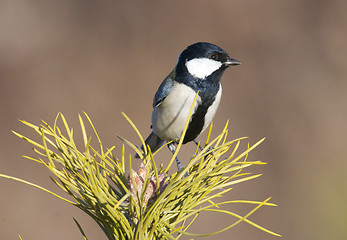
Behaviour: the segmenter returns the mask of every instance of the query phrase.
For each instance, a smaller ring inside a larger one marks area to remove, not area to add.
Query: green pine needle
[[[68,195],[71,200],[62,197],[49,190],[27,181],[1,174],[0,177],[12,179],[33,186],[49,193],[79,208],[93,218],[103,231],[109,240],[124,239],[177,239],[184,235],[195,237],[214,235],[227,230],[242,222],[247,223],[263,231],[276,236],[281,236],[251,221],[249,217],[262,206],[277,206],[268,202],[270,198],[263,201],[233,200],[220,202],[220,198],[232,189],[233,185],[256,178],[260,176],[244,172],[245,168],[266,163],[258,161],[248,161],[248,154],[261,143],[263,138],[240,153],[240,143],[246,138],[241,138],[229,141],[227,137],[228,133],[227,124],[221,133],[216,138],[211,140],[212,124],[210,128],[202,151],[196,151],[186,168],[178,173],[173,171],[171,166],[182,144],[182,136],[174,156],[166,167],[154,160],[157,152],[152,153],[147,146],[142,153],[136,145],[125,139],[120,138],[140,156],[143,162],[139,170],[131,170],[129,175],[125,170],[125,162],[129,163],[131,169],[133,160],[131,156],[127,159],[124,144],[120,153],[114,153],[115,147],[105,149],[95,128],[87,114],[83,114],[96,139],[98,146],[92,146],[91,136],[87,132],[84,119],[79,116],[83,142],[83,149],[78,149],[74,141],[73,130],[69,126],[63,114],[59,113],[52,127],[43,121],[40,127],[22,120],[22,123],[33,129],[41,136],[42,142],[37,142],[16,132],[13,133],[33,145],[37,158],[25,157],[46,167],[52,174],[51,180]],[[231,216],[236,219],[232,224],[212,233],[189,233],[189,228],[202,212],[212,212]],[[230,204],[247,204],[255,206],[250,212],[243,216],[222,208]],[[144,139],[132,121],[123,113],[125,117],[139,137],[140,141],[144,146]],[[75,221],[83,237],[87,238],[79,223]],[[168,176],[169,168],[174,173]],[[186,172],[190,172],[188,176],[184,177]],[[187,121],[184,135],[189,122]]]

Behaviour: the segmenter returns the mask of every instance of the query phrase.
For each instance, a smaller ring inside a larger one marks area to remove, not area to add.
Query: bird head
[[[187,47],[180,55],[178,59],[177,65],[177,69],[178,75],[180,71],[181,71],[186,73],[197,79],[203,80],[207,78],[216,72],[222,73],[227,67],[241,64],[240,62],[234,59],[230,58],[228,54],[221,48],[213,44],[205,42],[198,42]]]

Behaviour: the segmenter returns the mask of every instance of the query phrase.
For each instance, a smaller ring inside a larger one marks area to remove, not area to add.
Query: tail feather
[[[158,136],[154,133],[152,132],[147,138],[145,141],[146,146],[148,145],[150,148],[152,153],[158,150],[165,142],[165,140],[163,140]],[[142,146],[141,148],[142,152],[144,150],[144,146]],[[135,157],[138,158],[139,158],[138,154],[136,154]]]
[[[145,142],[147,146],[148,144],[149,148],[150,146],[151,152],[154,152],[158,150],[165,142],[165,140],[163,140],[158,136],[154,133],[152,132],[148,137]]]

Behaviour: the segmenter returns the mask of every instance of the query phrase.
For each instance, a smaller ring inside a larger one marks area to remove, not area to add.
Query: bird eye
[[[219,57],[215,54],[212,54],[210,57],[210,59],[215,60],[219,59],[217,58]]]

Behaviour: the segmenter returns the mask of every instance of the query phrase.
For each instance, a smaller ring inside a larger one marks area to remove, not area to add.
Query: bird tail
[[[165,142],[165,140],[163,140],[158,136],[154,133],[152,132],[147,138],[145,141],[146,146],[148,145],[150,148],[152,153],[158,150]],[[135,158],[139,158],[139,155],[137,154],[136,153]],[[144,146],[142,146],[141,148],[142,152],[144,150]]]

